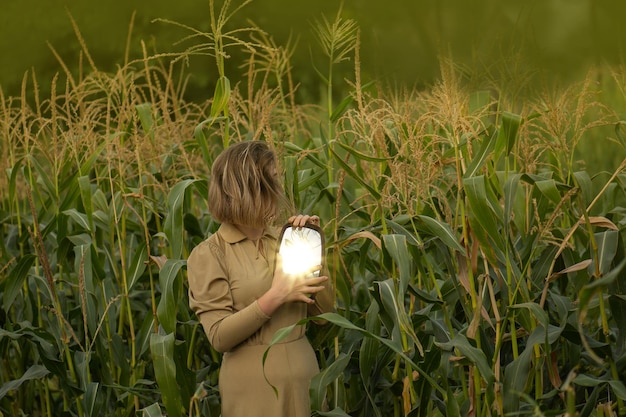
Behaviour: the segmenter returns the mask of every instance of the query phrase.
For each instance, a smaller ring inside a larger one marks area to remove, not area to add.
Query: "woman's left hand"
[[[302,227],[309,223],[319,227],[320,225],[320,218],[316,215],[310,215],[300,214],[298,215],[292,216],[288,219],[288,223],[292,224],[295,227]]]

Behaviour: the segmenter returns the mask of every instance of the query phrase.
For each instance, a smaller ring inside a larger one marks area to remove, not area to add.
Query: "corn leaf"
[[[219,116],[223,112],[227,110],[230,97],[231,93],[230,83],[229,79],[225,76],[221,76],[218,80],[216,84],[214,93],[213,97],[213,101],[211,105],[210,115],[215,118]]]
[[[485,184],[485,178],[481,176],[468,178],[463,181],[468,201],[472,214],[472,218],[475,218],[485,233],[485,237],[489,240],[482,243],[486,247],[492,246],[491,242],[495,243],[498,249],[502,250],[504,247],[504,242],[498,228],[498,224],[502,218],[501,213],[494,211],[493,206],[488,203],[489,198]],[[475,232],[480,228],[474,227]]]
[[[399,300],[403,300],[407,290],[411,276],[411,258],[408,251],[406,236],[395,234],[387,234],[382,236],[383,248],[391,257],[397,267],[398,281],[398,292],[397,297]]]
[[[358,160],[362,161],[375,162],[381,163],[386,162],[392,158],[378,157],[371,155],[369,155],[359,151],[354,148],[343,143],[339,141],[333,141],[332,143],[337,145],[344,149],[347,152],[354,156]]]
[[[187,188],[197,180],[188,179],[179,182],[171,189],[168,195],[168,212],[164,224],[164,231],[169,241],[172,253],[170,257],[173,259],[178,259],[182,258],[183,252],[184,222],[184,209],[183,205]]]
[[[381,197],[380,193],[370,185],[366,179],[356,173],[354,169],[349,165],[336,153],[334,149],[330,148],[331,153],[335,160],[346,172],[349,176],[355,180],[364,188],[369,192],[374,199],[380,199]]]
[[[459,243],[459,239],[455,235],[449,225],[429,216],[421,215],[416,216],[418,228],[438,238],[447,246],[451,249],[458,251],[462,254],[465,254],[465,248]]]
[[[150,346],[155,375],[156,380],[162,397],[163,403],[167,411],[167,415],[171,417],[183,417],[183,407],[180,392],[176,378],[176,366],[174,360],[174,355],[175,335],[171,333],[166,335],[152,334],[150,342]]]
[[[142,242],[137,245],[132,258],[127,275],[128,285],[128,291],[130,292],[136,284],[139,279],[145,271],[147,266],[148,256],[148,251],[145,242]]]
[[[492,135],[484,139],[481,147],[477,154],[476,154],[467,168],[463,176],[465,178],[470,178],[476,176],[476,175],[484,165],[487,160],[493,155],[493,150],[495,146],[496,142],[496,136]]]
[[[515,412],[519,410],[520,397],[529,381],[531,377],[531,362],[535,345],[545,343],[546,337],[544,328],[540,326],[536,328],[529,337],[525,348],[516,359],[506,366],[504,376],[503,387],[504,385],[504,406],[505,412]]]
[[[18,259],[17,263],[9,273],[2,296],[3,296],[3,308],[5,312],[8,312],[20,292],[32,266],[37,258],[35,254],[26,254]]]
[[[556,181],[552,179],[548,179],[544,180],[536,181],[535,185],[543,195],[549,199],[552,203],[557,204],[561,201],[561,195],[557,187]]]
[[[619,231],[609,230],[604,232],[594,234],[594,235],[598,249],[598,258],[599,270],[602,275],[607,274],[610,270],[612,264],[617,254],[619,241]]]
[[[90,232],[92,231],[87,215],[78,211],[77,209],[69,209],[62,213],[68,216],[79,226],[84,230]]]
[[[323,409],[324,401],[326,394],[326,387],[339,378],[346,368],[350,360],[351,356],[344,353],[341,353],[332,363],[319,373],[313,377],[310,383],[309,390],[311,401],[311,407],[313,411],[320,411]]]
[[[495,151],[496,155],[500,155],[502,151],[505,151],[505,156],[508,156],[511,152],[515,145],[518,135],[519,128],[522,122],[522,116],[505,111],[501,113],[502,119],[500,128],[498,134],[496,149]]]
[[[143,409],[142,410],[142,417],[164,417],[164,416],[158,403],[155,403]]]
[[[154,128],[154,121],[152,111],[152,103],[142,103],[135,106],[143,131],[153,140],[155,135]]]
[[[100,385],[96,382],[92,382],[87,385],[83,399],[83,408],[85,412],[85,416],[92,417],[96,417],[101,415],[100,410],[101,406],[98,402],[98,394]]]
[[[317,320],[321,319],[347,330],[352,330],[360,333],[366,337],[370,337],[385,345],[391,349],[409,364],[425,378],[430,383],[432,387],[445,396],[447,392],[440,387],[438,383],[407,355],[397,343],[393,341],[371,333],[357,326],[346,318],[336,313],[325,313],[318,316],[306,318],[293,325],[280,329],[276,332],[273,338],[264,354],[263,363],[264,365],[267,354],[274,344],[278,343],[288,336],[295,326],[303,325],[313,320]]]
[[[6,382],[0,387],[0,399],[4,398],[8,393],[19,388],[23,384],[29,381],[43,378],[50,373],[44,366],[35,364],[29,367],[19,379],[14,380]]]
[[[485,353],[481,350],[471,345],[467,338],[461,334],[456,334],[449,342],[441,343],[436,342],[437,345],[444,350],[451,351],[456,348],[461,354],[475,366],[476,366],[482,377],[486,381],[488,385],[493,383],[495,376],[488,363]]]
[[[157,315],[159,322],[167,333],[173,333],[176,328],[177,308],[180,295],[180,284],[177,280],[180,268],[186,263],[182,260],[171,260],[169,258],[159,272],[159,281],[161,289],[161,298],[157,307]]]

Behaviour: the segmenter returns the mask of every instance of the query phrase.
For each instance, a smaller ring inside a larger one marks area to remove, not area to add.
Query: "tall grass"
[[[452,62],[442,62],[440,80],[428,89],[393,90],[360,80],[358,30],[338,14],[334,21],[320,20],[316,29],[329,62],[316,64],[329,95],[323,104],[297,103],[289,58],[293,45],[279,46],[259,28],[226,31],[230,5],[228,1],[214,16],[211,34],[188,28],[199,44],[175,56],[149,55],[121,66],[115,73],[101,73],[83,45],[89,71],[56,77],[52,96],[39,98],[35,74],[25,76],[22,97],[0,97],[2,227],[0,279],[1,309],[0,414],[43,416],[219,415],[217,384],[220,356],[210,346],[186,304],[185,260],[189,250],[218,227],[206,210],[207,175],[214,156],[231,141],[266,140],[279,152],[287,193],[300,211],[319,213],[325,221],[329,267],[337,288],[337,313],[324,316],[332,324],[308,329],[322,367],[310,390],[315,415],[341,416],[534,415],[600,416],[626,413],[626,322],[625,239],[626,217],[626,159],[607,170],[589,173],[579,159],[580,143],[603,128],[624,154],[623,123],[612,102],[602,100],[595,71],[579,84],[543,90],[524,99],[493,82],[488,89],[472,88]],[[185,102],[184,58],[205,52],[217,58],[215,99],[202,103]],[[356,67],[350,96],[334,101],[333,62],[349,57]],[[244,48],[248,53],[244,80],[233,85],[224,70],[225,48]],[[611,68],[614,81],[624,77],[625,68]],[[35,90],[34,103],[26,100],[28,90]]]

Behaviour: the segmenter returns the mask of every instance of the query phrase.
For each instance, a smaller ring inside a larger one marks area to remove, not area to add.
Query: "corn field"
[[[307,324],[322,369],[310,385],[314,416],[626,416],[626,127],[623,110],[626,67],[595,68],[580,82],[521,95],[494,83],[476,88],[453,62],[442,59],[440,80],[427,88],[393,90],[382,83],[361,79],[359,27],[341,16],[319,20],[314,29],[326,61],[318,66],[325,97],[322,103],[297,103],[289,47],[277,45],[257,27],[227,31],[228,3],[220,10],[213,9],[210,33],[186,27],[194,45],[174,55],[144,54],[143,59],[129,60],[114,73],[100,72],[83,41],[83,72],[73,75],[64,64],[49,97],[40,97],[35,72],[25,75],[22,97],[0,96],[0,295],[0,416],[171,416],[220,416],[217,380],[221,360],[188,307],[185,260],[191,249],[217,229],[206,204],[208,177],[213,159],[230,143],[246,140],[267,140],[278,153],[286,193],[299,212],[319,214],[324,226],[327,265],[336,288],[337,312],[324,315],[328,325]],[[185,60],[196,54],[213,56],[217,71],[213,99],[199,104],[185,101]],[[594,172],[587,171],[580,144],[590,137],[612,143],[619,152],[616,166]],[[338,99],[333,69],[348,62],[355,67],[349,95]],[[247,54],[242,82],[233,83],[223,64],[234,48]],[[604,90],[612,90],[619,100],[605,100]]]

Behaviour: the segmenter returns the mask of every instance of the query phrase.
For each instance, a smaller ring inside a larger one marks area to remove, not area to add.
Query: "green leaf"
[[[363,389],[377,417],[381,415],[376,404],[375,398],[375,394],[371,392],[371,388],[377,384],[377,379],[371,375],[376,371],[376,367],[382,367],[377,362],[380,344],[377,340],[366,336],[361,342],[358,359],[359,359],[359,371],[361,378]],[[380,334],[381,326],[381,322],[378,317],[379,307],[377,301],[372,301],[365,316],[365,322],[366,330],[373,334]]]
[[[362,177],[358,175],[350,165],[346,164],[346,162],[336,153],[334,149],[330,148],[331,153],[334,158],[341,167],[341,168],[345,170],[347,174],[355,180],[369,192],[374,199],[380,199],[381,197],[380,193],[376,190]]]
[[[459,251],[463,255],[465,254],[465,250],[452,230],[449,225],[431,217],[423,215],[419,215],[415,217],[418,221],[418,226],[432,235],[438,238],[447,246],[451,249]]]
[[[579,314],[581,319],[585,317],[587,312],[588,304],[593,295],[598,291],[602,291],[611,285],[620,275],[622,270],[626,264],[626,258],[620,264],[603,277],[595,280],[589,284],[585,285],[581,290],[579,294]]]
[[[392,158],[379,157],[368,155],[364,153],[360,152],[353,148],[339,141],[333,141],[333,143],[339,146],[352,155],[358,160],[362,160],[370,162],[385,163]]]
[[[313,411],[321,411],[323,407],[326,394],[326,387],[338,379],[347,366],[350,360],[350,356],[342,352],[336,359],[336,360],[311,379],[309,390],[311,401],[311,406]]]
[[[332,113],[330,117],[330,122],[336,122],[350,105],[354,102],[354,94],[350,94],[344,98],[335,108]],[[375,84],[374,80],[367,83],[361,86],[361,91],[365,90],[368,87]]]
[[[609,298],[610,309],[614,320],[617,326],[618,331],[617,333],[616,348],[618,352],[626,352],[626,295],[616,294],[611,294]]]
[[[106,140],[102,140],[95,150],[91,152],[81,165],[78,173],[81,175],[87,175],[91,170],[94,164],[98,159],[101,153],[111,141],[123,133],[114,133],[106,137]]]
[[[89,246],[91,245],[93,240],[91,236],[92,235],[90,235],[86,233],[81,233],[79,234],[78,234],[67,236],[67,240],[68,240],[75,246]]]
[[[283,158],[283,164],[285,173],[284,178],[284,186],[288,194],[292,199],[296,207],[299,207],[299,201],[300,191],[298,177],[298,158],[295,156],[289,155],[284,157]]]
[[[186,262],[183,260],[169,260],[169,258],[159,272],[159,281],[161,289],[161,298],[157,307],[157,316],[162,327],[168,334],[175,332],[176,327],[177,307],[180,294],[179,288],[177,288],[176,281],[180,269]]]
[[[83,397],[83,407],[85,412],[85,416],[90,417],[95,417],[100,416],[100,408],[101,408],[97,402],[98,397],[99,383],[92,382],[87,385],[85,393]]]
[[[217,81],[214,93],[213,100],[211,107],[210,114],[212,117],[216,117],[228,109],[228,103],[230,98],[231,92],[230,84],[229,79],[225,76],[221,76]]]
[[[465,190],[472,215],[478,222],[481,227],[486,233],[491,242],[495,243],[501,251],[504,247],[504,243],[498,228],[498,222],[502,220],[502,214],[498,211],[494,211],[494,207],[490,204],[488,194],[485,183],[485,178],[482,176],[468,178],[463,181]],[[490,246],[489,242],[483,242],[483,245]]]
[[[396,218],[392,220],[387,219],[387,223],[390,227],[395,233],[404,235],[407,240],[408,244],[416,246],[420,246],[421,243],[418,239],[419,236],[416,237],[416,233],[408,230],[408,229],[399,223],[402,222],[407,221],[403,218]]]
[[[578,330],[583,341],[586,340],[583,331],[583,323],[584,323],[588,312],[590,300],[596,293],[604,291],[611,287],[618,277],[622,277],[622,270],[626,264],[626,258],[620,264],[603,277],[595,280],[589,284],[585,285],[579,292],[578,323]],[[584,346],[587,351],[597,362],[602,362],[601,358],[599,358],[588,344],[584,343]]]
[[[87,230],[94,230],[93,223],[93,213],[92,192],[90,180],[89,176],[79,176],[78,181],[80,191],[81,199],[89,227]]]
[[[620,235],[618,231],[610,230],[603,232],[594,234],[598,249],[598,255],[599,269],[602,275],[608,273],[617,253]]]
[[[140,356],[144,354],[149,348],[151,334],[156,330],[155,319],[154,315],[150,314],[146,314],[140,327],[138,333],[136,337],[136,341],[137,351]]]
[[[348,106],[354,102],[354,98],[352,94],[347,95],[349,96],[344,97],[344,98],[334,109],[330,117],[330,121],[332,122],[336,122],[339,117],[343,114],[348,107]]]
[[[183,205],[185,197],[185,193],[187,188],[197,180],[192,179],[188,179],[179,182],[173,186],[168,195],[168,212],[164,224],[164,231],[170,244],[172,252],[171,258],[175,259],[179,259],[183,257],[184,224],[184,214]]]
[[[549,323],[549,319],[546,311],[542,309],[539,305],[535,303],[528,302],[527,303],[523,303],[511,305],[509,309],[513,310],[518,309],[528,309],[543,328],[547,330]]]
[[[391,334],[391,338],[390,342],[393,343],[397,350],[402,350],[402,343],[401,339],[403,333],[409,336],[423,357],[423,349],[420,342],[415,333],[413,328],[412,323],[405,310],[405,305],[397,300],[404,300],[403,291],[402,298],[395,292],[396,288],[392,279],[388,279],[378,283],[381,301],[384,309],[389,317],[393,320],[394,326],[388,330]]]
[[[129,268],[127,275],[128,285],[128,291],[130,292],[133,288],[146,269],[147,265],[148,257],[148,252],[147,247],[145,242],[142,242],[137,245],[131,262]]]
[[[5,288],[3,292],[3,307],[5,312],[8,312],[22,288],[24,282],[28,276],[30,269],[37,258],[35,254],[27,254],[21,257],[20,257],[15,266],[9,273]]]
[[[397,267],[399,281],[398,290],[398,300],[403,300],[411,277],[411,257],[409,253],[405,236],[397,234],[386,234],[382,236],[383,248],[391,257]]]
[[[316,183],[326,175],[327,172],[308,169],[306,170],[301,170],[298,172],[299,174],[297,181],[297,188],[300,192],[308,189],[308,188]]]
[[[203,160],[206,166],[212,166],[213,158],[211,150],[209,146],[207,138],[204,132],[204,129],[211,126],[214,123],[222,121],[227,119],[224,117],[210,117],[197,125],[194,129],[194,137],[199,146],[203,156]]]
[[[152,112],[152,103],[142,103],[135,106],[143,131],[150,136],[151,139],[154,139],[154,120]]]
[[[557,187],[556,181],[552,179],[547,179],[545,180],[540,180],[535,182],[535,186],[537,187],[542,194],[555,204],[559,204],[562,198],[560,193]]]
[[[530,368],[535,345],[546,343],[546,329],[539,325],[528,338],[526,342],[526,347],[515,360],[505,367],[505,371],[503,384],[504,388],[504,399],[505,411],[510,412],[519,411],[519,405],[520,395],[525,392],[525,388],[531,376]]]
[[[462,416],[457,399],[455,398],[454,393],[452,389],[452,387],[448,387],[448,400],[446,403],[446,410],[447,416]]]
[[[604,379],[599,378],[586,374],[579,374],[573,379],[574,384],[581,386],[588,387],[592,387],[605,384],[608,382]]]
[[[4,398],[8,392],[18,389],[22,384],[29,381],[40,379],[46,376],[50,373],[44,366],[40,365],[31,365],[21,377],[15,380],[9,381],[4,383],[0,388],[0,399]]]
[[[506,180],[504,187],[504,221],[506,226],[509,227],[511,221],[514,221],[518,225],[523,225],[524,221],[523,217],[518,215],[525,215],[525,210],[515,210],[517,207],[516,201],[518,201],[519,194],[518,194],[521,175],[519,173],[511,176]],[[517,217],[522,217],[521,219]],[[512,214],[515,213],[515,216]]]
[[[614,380],[608,380],[608,381],[604,378],[600,378],[586,374],[579,374],[573,380],[574,384],[581,386],[588,387],[594,387],[601,386],[607,384],[611,387],[616,396],[623,400],[626,400],[626,387],[622,381]]]
[[[315,414],[324,417],[349,417],[351,416],[344,411],[344,410],[339,407],[336,408],[330,411],[319,411]]]
[[[486,138],[485,138],[479,151],[473,158],[470,164],[467,168],[463,176],[465,178],[474,177],[479,171],[483,166],[485,162],[489,157],[492,153],[495,146],[496,140],[495,134],[491,136]]]
[[[53,176],[51,174],[40,162],[33,154],[29,154],[28,158],[29,164],[33,166],[39,175],[36,181],[40,183],[42,186],[37,188],[44,191],[50,196],[56,196],[56,187],[52,180]],[[31,184],[35,182],[32,178]]]
[[[324,170],[328,169],[327,165],[318,158],[315,153],[311,152],[305,152],[305,150],[296,144],[289,142],[283,142],[283,145],[286,150],[297,153],[303,155],[305,159],[311,162],[318,167]]]
[[[168,417],[183,417],[183,407],[180,392],[176,378],[176,367],[174,359],[175,334],[171,333],[166,335],[152,334],[150,342],[150,346],[155,376],[162,398]]]
[[[142,410],[142,417],[164,417],[164,416],[161,411],[161,409],[158,403],[155,403],[143,409]]]
[[[367,337],[373,338],[391,349],[409,364],[411,365],[413,369],[419,372],[423,378],[427,380],[431,385],[435,389],[445,397],[446,393],[429,374],[423,371],[421,367],[414,362],[396,343],[388,339],[383,338],[369,332],[355,325],[344,317],[336,313],[325,313],[317,316],[306,318],[291,326],[286,327],[277,331],[263,356],[263,364],[265,364],[265,360],[268,352],[274,344],[278,343],[282,340],[287,337],[293,328],[298,325],[303,325],[310,321],[321,319],[345,329],[356,331]]]
[[[278,343],[288,337],[289,335],[297,325],[302,323],[297,323],[292,325],[282,328],[276,331],[272,338],[268,347],[264,353],[262,358],[263,370],[264,377],[266,382],[270,385],[273,390],[277,398],[279,394],[277,388],[269,381],[265,373],[265,365],[270,349],[274,344]]]
[[[83,229],[90,232],[92,231],[87,216],[83,213],[78,212],[75,208],[66,210],[62,213],[68,216],[77,224]]]
[[[359,366],[361,377],[364,383],[367,381],[367,376],[371,373],[375,363],[379,345],[379,342],[371,338],[365,338],[361,343],[359,354]],[[365,316],[366,323],[366,330],[373,334],[380,334],[381,321],[378,318],[379,309],[378,302],[372,301]]]
[[[459,350],[460,354],[464,356],[473,364],[477,367],[482,377],[488,384],[492,384],[495,379],[495,376],[488,363],[485,353],[481,350],[472,346],[466,337],[461,334],[456,334],[449,342],[441,343],[435,342],[435,344],[445,350],[450,351],[455,348]]]
[[[504,150],[506,151],[505,155],[508,156],[511,152],[518,136],[518,131],[522,121],[522,117],[519,115],[504,111],[502,114],[502,122],[498,134],[496,153],[498,155]]]
[[[594,193],[592,181],[588,173],[584,171],[579,171],[574,173],[574,177],[577,185],[580,188],[583,199],[583,205],[588,206],[592,201],[594,197]]]
[[[533,350],[526,348],[516,359],[506,366],[503,385],[504,385],[504,398],[505,414],[509,412],[514,412],[519,410],[520,395],[525,392],[525,388],[530,376],[530,368]]]
[[[470,92],[469,109],[469,113],[473,114],[476,112],[480,111],[486,107],[489,106],[492,101],[491,92],[488,90],[478,90]]]
[[[23,168],[21,165],[23,161],[23,158],[16,160],[14,166],[9,169],[8,175],[10,179],[9,184],[9,198],[11,202],[16,201],[18,197],[16,193],[17,187],[17,178],[19,174],[23,174]]]
[[[608,381],[608,382],[616,396],[620,398],[621,399],[626,401],[626,387],[622,381],[614,380],[613,380]]]
[[[391,341],[398,349],[402,349],[402,335],[408,336],[421,356],[424,356],[424,350],[422,345],[414,330],[411,318],[407,313],[405,304],[400,300],[404,300],[406,289],[401,289],[397,288],[393,279],[389,279],[377,283],[379,288],[380,298],[383,307],[388,316],[393,320],[394,327],[387,330],[391,331]],[[408,348],[412,349],[413,345]]]

